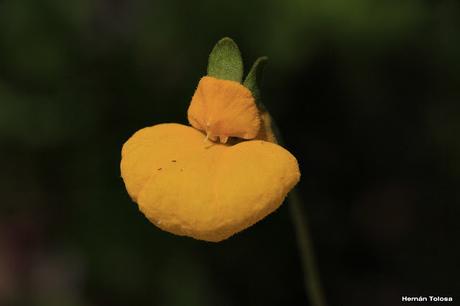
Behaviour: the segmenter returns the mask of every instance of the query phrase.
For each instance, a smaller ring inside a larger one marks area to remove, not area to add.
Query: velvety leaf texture
[[[227,37],[220,40],[214,47],[209,56],[207,73],[208,75],[219,79],[235,81],[241,83],[243,75],[243,63],[242,59],[241,54],[238,47],[234,41]]]
[[[268,60],[268,57],[264,56],[265,57],[259,57],[254,63],[244,81],[243,85],[251,91],[258,104],[262,103],[261,102],[260,99],[260,83],[262,78],[263,72]]]

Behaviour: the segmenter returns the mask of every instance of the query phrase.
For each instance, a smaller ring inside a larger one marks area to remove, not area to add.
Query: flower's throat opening
[[[211,131],[207,129],[206,130],[206,137],[205,135],[204,141],[205,143],[209,141],[215,142],[219,142],[222,144],[226,144],[229,139],[229,137],[227,136],[219,136],[213,135]]]
[[[217,135],[213,129],[209,121],[207,121],[204,129],[206,136],[204,140],[205,143],[209,141],[215,142],[219,142],[222,144],[226,144],[229,138],[229,136],[221,135]]]

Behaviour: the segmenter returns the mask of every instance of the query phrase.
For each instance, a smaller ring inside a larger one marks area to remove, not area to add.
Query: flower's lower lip
[[[156,225],[161,224],[161,229],[180,235],[185,235],[208,241],[220,241],[250,226],[276,209],[282,202],[285,195],[297,182],[300,176],[297,162],[291,154],[278,145],[260,140],[247,140],[229,137],[227,144],[208,142],[209,145],[203,146],[204,133],[192,127],[178,124],[161,124],[143,129],[132,136],[123,147],[121,166],[122,176],[129,193],[144,214]]]

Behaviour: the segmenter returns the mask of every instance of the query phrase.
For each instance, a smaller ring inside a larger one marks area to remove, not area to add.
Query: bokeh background
[[[400,305],[401,296],[438,295],[460,298],[459,196],[460,160],[460,3],[455,0],[323,0],[257,1],[99,0],[2,0],[0,10],[0,305],[71,306],[163,305],[167,306],[248,305],[309,305],[304,292],[299,256],[287,204],[252,228],[220,244],[210,244],[161,232],[148,222],[129,199],[119,173],[120,149],[125,140],[139,128],[164,122],[186,123],[186,109],[199,79],[205,72],[208,53],[220,37],[231,36],[240,45],[247,68],[260,54],[271,57],[264,81],[263,100],[278,122],[290,151],[298,157],[302,172],[300,187],[311,229],[324,288],[330,305]]]

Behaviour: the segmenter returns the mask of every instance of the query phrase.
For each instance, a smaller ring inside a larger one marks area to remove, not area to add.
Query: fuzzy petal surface
[[[260,128],[260,120],[257,107],[254,98],[249,90],[238,82],[226,80],[217,79],[213,77],[205,76],[200,81],[190,104],[188,111],[188,120],[192,126],[206,133],[212,138],[218,137],[222,138],[229,137],[236,137],[246,139],[251,139],[256,137]]]

